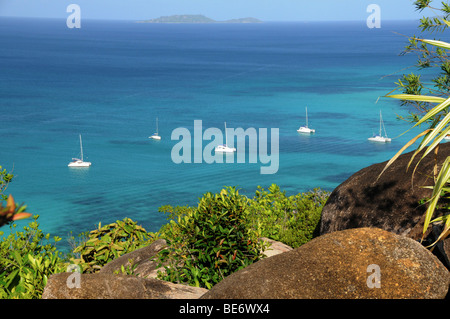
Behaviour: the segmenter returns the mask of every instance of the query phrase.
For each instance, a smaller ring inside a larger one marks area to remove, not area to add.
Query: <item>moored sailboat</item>
[[[236,148],[230,147],[227,144],[227,136],[226,121],[225,124],[225,144],[219,145],[215,148],[215,152],[224,153],[232,153],[236,151]]]
[[[308,118],[307,107],[305,108],[306,110],[306,124],[305,126],[301,126],[297,131],[297,132],[302,133],[309,133],[307,134],[315,133],[315,129],[309,128],[308,125]]]
[[[149,138],[157,140],[161,140],[161,136],[159,136],[158,131],[158,118],[156,118],[156,132],[150,136],[149,137]]]
[[[384,123],[382,119],[382,114],[380,109],[380,123],[379,134],[374,134],[374,136],[367,139],[372,142],[384,143],[391,142],[391,138],[388,138],[387,135],[384,125]],[[385,135],[383,137],[382,132],[382,127]]]
[[[81,134],[79,135],[80,143],[80,157],[82,158],[72,158],[72,162],[71,162],[67,165],[70,167],[87,167],[91,166],[92,163],[90,162],[85,162],[83,158],[83,150]]]

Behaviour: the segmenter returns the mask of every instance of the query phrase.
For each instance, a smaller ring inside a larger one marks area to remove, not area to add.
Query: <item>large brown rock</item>
[[[108,263],[102,267],[99,273],[107,273],[111,274],[122,271],[121,270],[122,265],[126,269],[130,267],[134,267],[134,274],[140,277],[147,278],[156,278],[158,270],[161,270],[158,267],[159,262],[153,259],[159,251],[167,247],[167,242],[163,239],[158,239],[148,246],[141,248],[126,254]]]
[[[267,245],[263,251],[262,253],[264,257],[269,257],[273,256],[292,250],[293,248],[281,242],[277,241],[264,237],[258,239],[263,242]]]
[[[206,289],[193,287],[171,283],[151,278],[147,279],[135,276],[98,273],[90,274],[64,273],[61,273],[50,276],[41,299],[197,299],[207,291]],[[74,278],[77,274],[79,279]]]
[[[435,256],[417,242],[409,238],[375,228],[359,228],[335,232],[318,237],[298,248],[272,257],[263,259],[229,276],[201,297],[201,299],[292,299],[312,298],[317,299],[396,298],[444,298],[448,291],[450,280],[449,272]],[[380,283],[380,289],[375,286]],[[379,266],[379,273],[375,268]]]
[[[376,227],[415,239],[421,238],[423,227],[423,219],[426,209],[426,205],[420,205],[419,201],[431,195],[431,190],[422,187],[434,185],[432,174],[435,161],[433,153],[422,159],[412,179],[412,173],[417,161],[416,159],[407,172],[407,166],[413,151],[402,155],[377,179],[387,162],[375,164],[360,170],[340,185],[332,192],[323,209],[320,224],[320,235],[336,231],[361,227]],[[440,145],[437,162],[440,166],[450,154],[450,142]]]

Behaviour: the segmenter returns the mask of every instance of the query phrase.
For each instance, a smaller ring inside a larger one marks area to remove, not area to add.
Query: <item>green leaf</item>
[[[423,230],[424,235],[427,229],[430,223],[432,217],[436,208],[437,203],[440,197],[441,191],[442,189],[450,179],[450,157],[447,157],[438,175],[437,180],[434,187],[430,203],[425,214],[425,218]]]
[[[121,251],[125,250],[123,249],[125,248],[117,244],[112,244],[111,248],[114,249]]]
[[[450,44],[446,42],[437,40],[436,40],[418,39],[418,40],[431,45],[445,49],[449,50],[450,48]]]
[[[407,94],[396,94],[394,95],[388,95],[384,96],[386,97],[403,100],[416,101],[426,102],[433,103],[442,103],[446,101],[446,99],[440,97],[432,96],[419,95]]]

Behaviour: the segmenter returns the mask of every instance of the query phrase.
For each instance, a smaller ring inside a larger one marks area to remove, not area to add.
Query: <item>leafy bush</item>
[[[261,258],[262,242],[258,243],[258,237],[266,237],[283,242],[293,247],[297,247],[307,242],[313,238],[319,222],[322,208],[330,194],[317,188],[310,192],[289,197],[277,185],[272,184],[267,191],[259,186],[253,200],[239,194],[235,187],[227,187],[217,194],[207,193],[201,198],[197,207],[180,206],[174,207],[169,205],[160,207],[160,211],[168,213],[171,220],[168,224],[162,227],[159,234],[169,242],[169,247],[160,253],[159,260],[166,270],[165,274],[160,274],[160,278],[164,280],[209,288],[233,272],[245,267]]]
[[[228,187],[216,194],[208,193],[204,194],[196,208],[177,208],[173,209],[169,206],[164,206],[168,211],[177,215],[177,222],[171,221],[170,227],[166,227],[163,235],[169,243],[169,247],[159,253],[160,264],[165,264],[166,273],[158,275],[162,279],[178,283],[184,283],[199,287],[210,288],[232,273],[258,260],[261,256],[261,246],[254,232],[249,229],[247,222],[249,211],[249,201],[247,197],[240,195],[235,188]]]
[[[284,243],[294,248],[298,247],[312,239],[316,234],[316,230],[319,223],[322,209],[330,193],[317,189],[309,192],[288,197],[285,191],[281,191],[278,185],[272,184],[266,191],[259,186],[254,198],[251,200],[250,207],[249,222],[260,236],[267,237]]]
[[[134,221],[126,217],[124,220],[109,224],[102,227],[101,222],[96,230],[90,231],[87,240],[74,249],[72,253],[79,254],[80,258],[72,259],[73,262],[79,265],[84,273],[94,273],[101,269],[101,267],[110,261],[132,251],[142,247],[150,243],[151,238],[144,228],[140,226]]]
[[[0,242],[0,299],[10,298],[31,299],[36,299],[40,298],[47,281],[49,275],[63,271],[67,268],[61,255],[53,244],[49,243],[50,234],[44,235],[41,231],[37,222],[39,215],[34,215],[34,221],[24,227],[22,232],[13,232]],[[13,223],[10,227],[12,232],[17,225]],[[58,242],[60,238],[54,237],[54,243]],[[4,232],[0,232],[1,237]]]

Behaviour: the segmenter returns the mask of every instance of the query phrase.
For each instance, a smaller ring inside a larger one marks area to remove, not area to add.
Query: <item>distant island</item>
[[[261,23],[262,21],[252,17],[243,18],[227,20],[223,21],[217,21],[207,17],[203,15],[173,15],[169,16],[162,16],[158,18],[148,20],[138,21],[136,22],[143,23]]]

